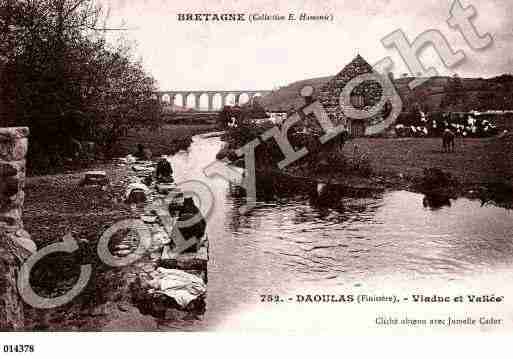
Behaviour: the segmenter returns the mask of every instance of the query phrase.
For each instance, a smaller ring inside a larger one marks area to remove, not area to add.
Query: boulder
[[[163,194],[166,195],[172,192],[178,192],[178,190],[176,184],[167,182],[168,183],[157,183],[156,187],[159,194]]]
[[[190,270],[194,270],[207,271],[208,261],[208,246],[203,246],[199,248],[197,252],[189,253],[185,253],[177,254],[173,252],[170,246],[166,246],[163,250],[161,258],[159,262],[159,266],[165,268],[171,269]]]
[[[84,174],[84,178],[81,181],[79,185],[82,186],[102,186],[100,187],[106,186],[109,184],[109,180],[105,171],[89,171]]]
[[[147,186],[141,183],[133,183],[128,186],[128,187],[126,191],[125,198],[126,202],[130,204],[134,204],[143,203],[147,201],[147,195],[149,192],[149,190]]]

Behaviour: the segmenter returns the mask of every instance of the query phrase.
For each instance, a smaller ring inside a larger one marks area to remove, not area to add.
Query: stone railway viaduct
[[[227,100],[230,95],[234,95],[235,105],[241,105],[241,96],[247,95],[250,103],[257,97],[267,95],[273,91],[267,90],[236,90],[232,91],[222,90],[217,91],[199,90],[175,90],[171,91],[160,91],[156,92],[157,98],[162,102],[168,102],[183,107],[187,107],[188,99],[192,96],[194,99],[194,110],[202,110],[200,106],[200,101],[202,97],[207,96],[208,100],[208,107],[202,109],[204,110],[211,111],[221,108],[227,104]],[[214,106],[214,98],[216,97],[220,98],[221,103],[219,108]],[[176,102],[177,98],[181,98],[181,101]]]

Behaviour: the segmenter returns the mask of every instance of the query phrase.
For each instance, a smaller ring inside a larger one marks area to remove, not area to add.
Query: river
[[[336,209],[313,207],[304,195],[257,203],[257,207],[247,215],[240,215],[239,208],[245,202],[240,197],[233,196],[230,185],[221,178],[206,178],[202,170],[214,160],[222,145],[220,137],[194,136],[192,147],[173,156],[172,161],[177,182],[193,179],[201,180],[210,187],[215,197],[215,207],[208,221],[208,234],[210,241],[210,253],[207,310],[203,320],[185,325],[167,323],[169,328],[190,329],[266,330],[284,327],[298,331],[322,329],[326,326],[340,328],[340,323],[331,318],[333,309],[323,310],[318,307],[268,303],[261,301],[261,295],[279,295],[291,299],[301,292],[342,293],[365,290],[374,292],[397,291],[398,287],[417,288],[428,283],[435,291],[448,284],[467,287],[472,283],[483,283],[483,276],[492,275],[489,284],[504,280],[495,273],[509,273],[513,266],[513,212],[493,206],[481,206],[480,202],[463,198],[451,201],[451,205],[434,210],[423,206],[423,195],[404,191],[389,191],[367,198],[343,198],[343,207]]]

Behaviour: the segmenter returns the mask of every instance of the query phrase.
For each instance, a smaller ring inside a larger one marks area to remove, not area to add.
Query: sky
[[[126,26],[123,36],[137,43],[135,54],[142,59],[144,66],[157,80],[160,90],[270,90],[299,80],[336,74],[359,53],[373,65],[388,55],[393,61],[395,75],[399,76],[407,70],[398,52],[384,47],[380,40],[395,30],[401,29],[411,41],[427,30],[436,29],[445,36],[454,50],[463,50],[466,57],[462,63],[451,69],[446,68],[433,49],[427,47],[420,55],[427,66],[434,66],[442,76],[456,73],[464,77],[489,77],[513,72],[513,0],[461,0],[462,6],[474,5],[478,15],[472,20],[480,34],[489,33],[493,38],[493,45],[484,50],[474,51],[468,46],[459,32],[449,27],[447,21],[453,0],[264,0],[260,1],[238,0],[102,0],[110,10],[109,26]],[[178,13],[206,13],[284,14],[333,15],[333,21],[301,22],[297,21],[227,22],[178,22]]]

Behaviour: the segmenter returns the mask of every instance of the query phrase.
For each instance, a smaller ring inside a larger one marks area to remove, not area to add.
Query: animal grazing
[[[455,135],[450,129],[446,128],[442,134],[442,138],[443,152],[454,152],[455,136]]]

